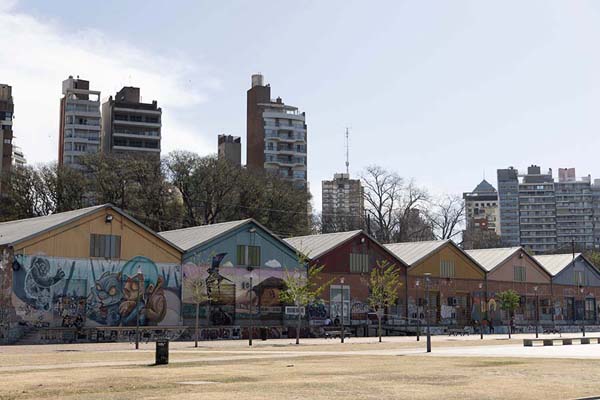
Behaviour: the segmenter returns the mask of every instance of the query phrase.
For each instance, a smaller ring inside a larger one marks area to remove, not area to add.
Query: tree
[[[195,314],[195,347],[198,347],[199,333],[199,313],[201,304],[209,302],[210,298],[205,281],[199,276],[186,280],[186,286],[192,300],[196,307]],[[207,314],[208,316],[208,309]]]
[[[386,309],[395,303],[398,297],[398,290],[401,285],[400,278],[400,271],[394,264],[390,264],[385,260],[383,261],[377,261],[377,266],[371,270],[369,281],[369,287],[370,293],[368,299],[369,306],[375,311],[378,318],[378,330],[379,342],[382,342],[382,316]]]
[[[381,241],[385,243],[389,242],[398,223],[395,213],[399,196],[403,183],[403,179],[394,172],[390,172],[379,166],[373,165],[366,168],[361,177],[364,187],[364,198],[366,202],[366,209],[368,214],[372,219],[376,227],[375,232],[375,236]]]
[[[515,291],[511,289],[495,294],[500,304],[500,308],[508,313],[509,320],[508,323],[509,328],[508,331],[510,340],[511,336],[511,323],[513,316],[514,311],[520,304],[520,295]]]
[[[436,239],[441,240],[451,239],[460,234],[465,218],[463,201],[461,197],[456,195],[446,195],[431,203],[431,205],[427,213],[427,217],[432,226]]]
[[[473,224],[472,226],[468,226],[463,232],[462,239],[462,246],[464,250],[477,249],[499,248],[503,246],[501,238],[497,235],[495,231],[486,228],[482,228]]]
[[[286,271],[283,278],[285,287],[280,293],[280,300],[285,303],[290,304],[294,304],[297,310],[296,344],[300,344],[301,310],[302,306],[306,309],[309,304],[319,303],[320,299],[320,295],[331,281],[322,284],[320,274],[325,265],[319,266],[314,265],[306,267],[308,263],[308,259],[304,256],[298,253],[298,264],[306,269],[302,271]]]

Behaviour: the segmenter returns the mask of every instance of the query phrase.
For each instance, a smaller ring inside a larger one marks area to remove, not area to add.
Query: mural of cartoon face
[[[59,268],[53,276],[51,273],[51,266],[48,260],[43,257],[33,257],[30,268],[25,277],[25,281],[24,290],[30,303],[37,309],[46,311],[50,309],[52,301],[52,296],[51,287],[55,285],[63,279],[66,274]]]
[[[120,278],[120,274],[115,273],[105,272],[96,282],[92,290],[93,293],[103,306],[109,306],[120,303],[122,299],[123,293]]]

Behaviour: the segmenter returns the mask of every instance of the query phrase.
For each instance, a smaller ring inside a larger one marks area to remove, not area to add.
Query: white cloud
[[[265,264],[266,267],[275,268],[281,268],[282,266],[280,262],[274,259],[270,260],[268,260]]]
[[[14,132],[16,144],[22,147],[28,160],[32,162],[44,162],[57,159],[58,150],[59,104],[61,93],[61,82],[71,74],[89,80],[92,90],[101,90],[103,99],[113,94],[124,85],[139,86],[143,102],[157,101],[163,112],[163,155],[174,149],[184,149],[203,153],[208,146],[206,136],[185,116],[206,100],[206,92],[219,88],[219,81],[180,56],[155,54],[138,49],[134,44],[116,40],[96,30],[74,30],[15,11],[16,0],[0,0],[0,36],[5,46],[3,55],[0,59],[0,82],[12,85],[15,104]]]

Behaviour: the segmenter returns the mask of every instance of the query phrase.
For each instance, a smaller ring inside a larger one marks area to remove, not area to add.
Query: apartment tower
[[[226,160],[233,164],[237,166],[241,166],[241,138],[222,134],[218,136],[218,158]]]
[[[4,84],[0,84],[0,176],[4,173],[9,171],[12,165],[13,143],[13,129],[12,124],[14,109],[14,105],[11,86]]]
[[[307,188],[307,129],[304,112],[299,112],[297,107],[286,105],[281,98],[271,100],[271,86],[264,84],[264,79],[261,74],[252,75],[252,86],[247,92],[247,164],[249,168],[266,171],[277,175],[282,178],[293,182],[295,187]]]
[[[78,169],[82,169],[81,158],[86,155],[93,154],[99,152],[100,138],[100,124],[101,120],[100,109],[100,91],[90,91],[90,82],[86,80],[70,77],[62,83],[62,97],[60,103],[60,117],[59,150],[58,160],[60,165],[66,165]]]
[[[103,152],[117,154],[139,156],[150,156],[159,159],[161,150],[161,125],[162,110],[157,105],[156,99],[150,103],[141,103],[140,89],[136,87],[123,87],[114,97],[110,96],[108,100],[102,105],[102,134],[101,139]]]
[[[498,203],[498,192],[491,184],[484,179],[478,184],[472,192],[467,192],[463,193],[463,198],[465,205],[465,211],[467,228],[475,228],[492,231],[499,235],[500,231]]]
[[[364,207],[364,191],[360,179],[350,179],[349,173],[335,173],[333,180],[328,180],[322,181],[322,229],[323,233],[350,231],[351,230],[363,229]]]

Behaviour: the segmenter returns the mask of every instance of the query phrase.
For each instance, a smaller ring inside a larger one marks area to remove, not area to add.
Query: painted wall
[[[111,209],[101,209],[94,213],[52,231],[39,235],[34,238],[19,244],[15,248],[15,254],[23,254],[28,255],[43,254],[49,257],[55,257],[79,259],[90,258],[90,234],[108,234],[121,236],[121,260],[129,260],[141,254],[159,263],[181,263],[181,252],[164,241],[148,232],[133,222]],[[113,215],[112,223],[105,223],[106,215]]]
[[[510,257],[510,258],[490,272],[488,274],[488,280],[512,282],[514,279],[514,266],[521,266],[525,267],[526,273],[526,281],[530,283],[549,284],[551,280],[551,276],[547,273],[524,252],[520,259],[518,251]]]
[[[484,271],[479,267],[459,250],[450,244],[443,245],[443,247],[409,269],[408,274],[412,276],[423,276],[424,273],[431,273],[431,277],[440,277],[440,266],[442,260],[449,261],[454,261],[455,269],[455,275],[454,279],[484,279]]]
[[[283,322],[285,307],[278,298],[283,285],[283,279],[287,273],[306,273],[304,267],[299,266],[297,256],[293,250],[253,223],[243,226],[232,232],[184,255],[183,276],[183,299],[184,305],[183,316],[190,322],[195,316],[195,307],[189,288],[189,282],[197,278],[204,281],[213,298],[209,305],[203,304],[200,311],[200,318],[207,319],[213,325],[223,325],[242,324],[249,319],[251,310],[253,317],[276,324]],[[244,265],[237,265],[237,245],[259,246],[261,255],[260,265],[255,267],[251,274]],[[250,228],[256,228],[256,233],[249,232]],[[252,286],[249,282],[252,274]]]
[[[575,265],[570,264],[553,278],[553,282],[560,285],[575,285],[575,271],[580,271],[584,272],[585,282],[585,286],[600,286],[600,273],[582,257],[578,257],[575,261]]]
[[[321,276],[324,283],[333,280],[332,285],[340,285],[340,278],[344,276],[344,287],[349,289],[349,299],[345,299],[346,307],[344,314],[349,315],[356,320],[366,320],[366,314],[369,309],[367,302],[369,291],[368,283],[369,279],[369,273],[356,273],[350,272],[350,253],[369,254],[369,271],[377,266],[377,262],[387,261],[389,265],[395,265],[400,271],[401,285],[398,290],[398,298],[400,306],[404,304],[405,296],[405,286],[406,266],[399,260],[393,257],[379,245],[372,241],[367,235],[361,234],[314,260],[313,265],[324,266]],[[342,310],[337,311],[340,305],[331,305],[331,292],[329,287],[324,290],[322,297],[326,304],[326,309],[330,311],[322,317],[324,319],[328,314],[332,318]],[[406,309],[402,306],[397,309],[401,311]],[[337,302],[341,302],[341,295],[340,298]],[[335,308],[333,312],[330,307]],[[316,315],[311,317],[317,319]]]
[[[16,254],[14,257],[17,263],[12,275],[12,304],[17,321],[25,324],[39,327],[110,326],[134,326],[139,315],[141,326],[172,325],[181,325],[181,266],[177,264],[156,263],[148,257],[137,256],[126,261],[116,260],[103,260],[51,257],[44,255],[28,255]]]

